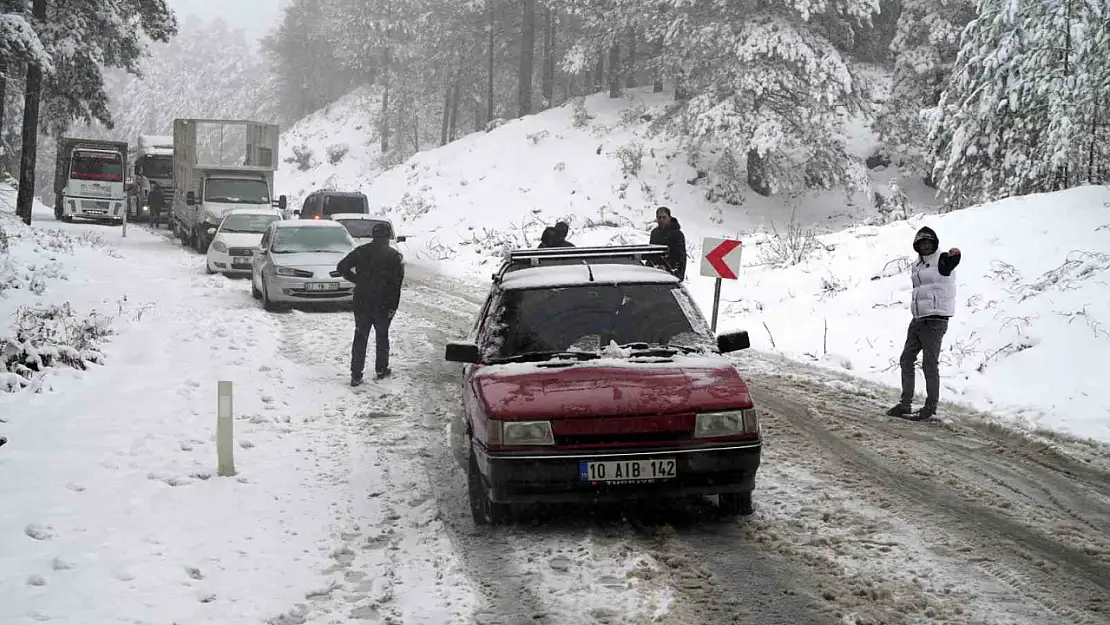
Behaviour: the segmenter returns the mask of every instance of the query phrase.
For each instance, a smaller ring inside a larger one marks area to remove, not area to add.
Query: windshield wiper
[[[686,345],[671,343],[666,344],[642,342],[631,342],[618,345],[619,348],[632,350],[635,355],[658,354],[668,354],[672,355],[679,352],[690,353],[700,351],[696,348]]]
[[[593,352],[573,351],[535,351],[495,358],[489,360],[490,364],[498,363],[521,362],[533,362],[557,359],[565,359],[569,358],[579,360],[591,360],[599,358],[599,354]]]

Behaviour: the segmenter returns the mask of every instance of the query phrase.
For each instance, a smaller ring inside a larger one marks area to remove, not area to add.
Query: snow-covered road
[[[394,377],[356,389],[346,386],[351,321],[349,313],[318,311],[265,314],[249,295],[249,283],[204,275],[200,257],[138,227],[119,240],[117,230],[73,223],[63,229],[99,231],[118,252],[91,269],[99,278],[65,286],[69,300],[111,306],[120,318],[104,365],[80,374],[57,369],[46,381],[53,391],[0,396],[9,443],[0,453],[0,622],[212,624],[219,623],[591,624],[646,623],[999,623],[1087,625],[1106,622],[1110,594],[1110,456],[1105,448],[1061,439],[1025,439],[954,410],[955,424],[929,425],[894,422],[880,414],[888,393],[860,382],[754,352],[737,358],[764,410],[768,443],[752,518],[723,522],[703,503],[634,509],[562,507],[508,528],[478,528],[471,522],[455,424],[459,368],[442,361],[442,343],[467,333],[486,288],[445,278],[428,267],[412,266],[393,332]],[[215,382],[234,380],[238,477],[214,477]]]

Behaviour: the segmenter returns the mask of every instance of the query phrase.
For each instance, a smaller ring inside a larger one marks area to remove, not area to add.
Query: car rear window
[[[390,222],[382,220],[368,219],[339,219],[334,221],[336,221],[344,226],[352,237],[357,238],[370,238],[372,235],[372,230],[375,224],[384,223],[389,229],[389,237],[394,239],[394,234]]]
[[[535,352],[562,351],[598,351],[615,341],[618,345],[639,342],[655,344],[676,344],[693,347],[703,347],[709,339],[694,329],[705,324],[692,321],[688,314],[694,305],[678,284],[609,284],[551,288],[505,290],[492,316],[487,338],[491,349],[487,355],[500,358]]]
[[[369,212],[363,197],[357,196],[324,196],[323,214],[328,215],[344,213],[364,213]]]

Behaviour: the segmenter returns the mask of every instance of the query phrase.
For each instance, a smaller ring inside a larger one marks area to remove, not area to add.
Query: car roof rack
[[[544,266],[557,266],[589,264],[625,264],[646,265],[650,259],[652,265],[666,266],[666,256],[670,249],[664,245],[637,245],[594,247],[561,247],[509,250],[500,269],[493,277],[494,282],[500,282],[506,273],[522,269]]]

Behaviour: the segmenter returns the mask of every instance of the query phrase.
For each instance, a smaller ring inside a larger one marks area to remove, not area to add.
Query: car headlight
[[[150,209],[149,205],[143,205],[142,210],[145,211],[149,211]]]
[[[227,253],[228,249],[226,245],[223,241],[217,241],[212,244],[211,248],[216,251],[222,253]]]
[[[723,412],[703,413],[697,415],[694,434],[694,438],[706,438],[755,434],[759,433],[759,425],[758,416],[754,408]]]
[[[502,425],[502,444],[508,446],[537,445],[554,445],[554,439],[550,421],[504,421]]]
[[[307,271],[288,267],[282,267],[280,266],[275,268],[276,273],[279,275],[293,277],[304,277],[308,278],[312,277],[312,273]]]

